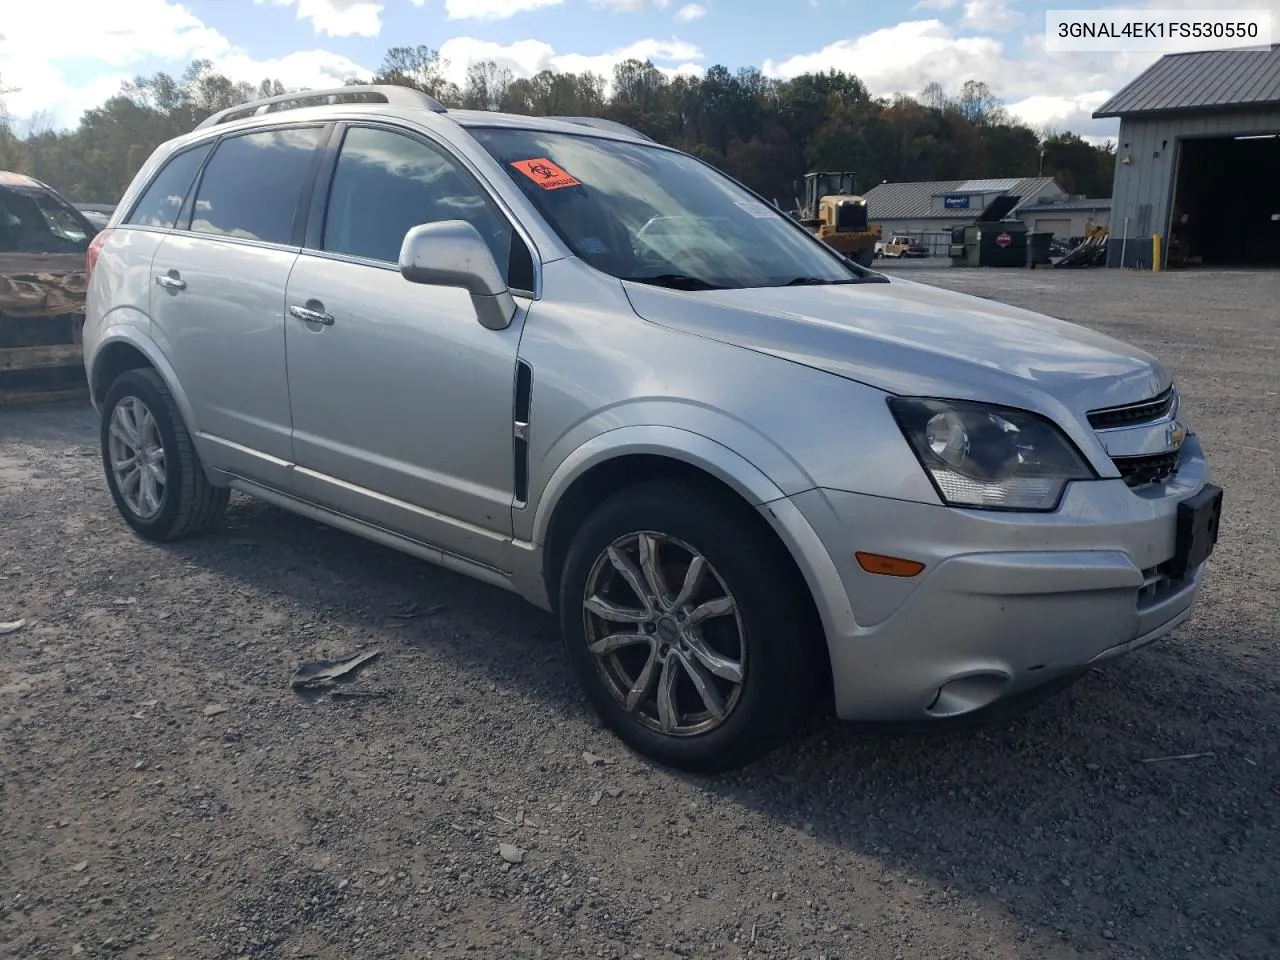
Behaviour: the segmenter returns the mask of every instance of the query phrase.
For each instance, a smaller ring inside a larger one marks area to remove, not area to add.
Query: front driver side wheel
[[[561,581],[559,612],[568,655],[585,692],[606,724],[636,750],[664,764],[701,772],[716,772],[748,763],[794,736],[808,714],[817,690],[811,615],[799,575],[750,508],[694,486],[659,480],[628,489],[602,504],[581,526],[568,552]]]
[[[101,451],[108,485],[115,504],[126,522],[140,535],[154,541],[170,541],[204,531],[220,519],[228,503],[229,491],[210,484],[170,389],[154,370],[143,368],[125,371],[109,387],[103,404],[100,433]]]

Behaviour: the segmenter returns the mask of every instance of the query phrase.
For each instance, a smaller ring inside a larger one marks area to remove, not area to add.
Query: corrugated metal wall
[[[1125,246],[1124,265],[1151,265],[1153,233],[1166,234],[1170,207],[1178,138],[1239,135],[1280,132],[1280,110],[1272,110],[1122,120],[1118,142],[1108,262],[1112,266],[1120,266],[1121,248]],[[1129,217],[1128,244],[1122,244],[1125,216]],[[1126,154],[1134,158],[1131,165],[1122,163]]]

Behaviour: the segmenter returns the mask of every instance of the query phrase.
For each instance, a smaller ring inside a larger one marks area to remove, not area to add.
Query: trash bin
[[[1038,265],[1050,264],[1050,243],[1054,234],[1048,232],[1029,232],[1027,236],[1027,265],[1032,268]]]
[[[949,252],[953,266],[987,267],[1016,267],[1025,265],[1028,261],[1026,224],[1018,219],[1005,219],[1019,201],[1019,196],[1000,195],[982,211],[977,222],[953,228]]]

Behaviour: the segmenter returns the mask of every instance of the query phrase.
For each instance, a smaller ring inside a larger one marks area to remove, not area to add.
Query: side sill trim
[[[283,509],[291,511],[344,531],[398,550],[512,592],[519,592],[507,574],[495,568],[456,555],[433,545],[409,538],[358,518],[352,517],[253,481],[231,474],[230,487]]]

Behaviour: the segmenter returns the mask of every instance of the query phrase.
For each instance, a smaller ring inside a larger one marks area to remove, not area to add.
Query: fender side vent
[[[531,367],[524,361],[517,362],[513,417],[513,431],[514,499],[517,506],[522,506],[526,503],[528,494],[529,422],[531,407],[532,375]]]

